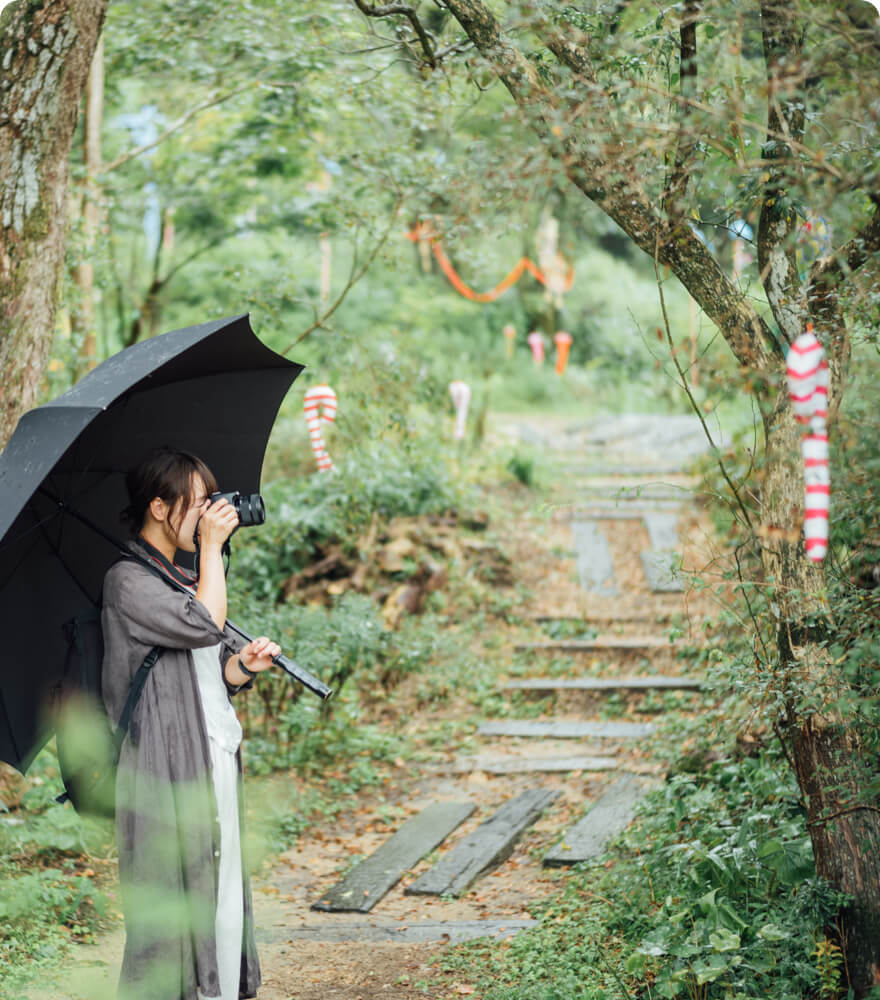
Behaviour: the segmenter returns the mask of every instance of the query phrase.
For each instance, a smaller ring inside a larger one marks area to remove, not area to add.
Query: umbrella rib
[[[90,603],[95,606],[99,603],[97,598],[92,597],[91,595],[65,560],[62,555],[59,547],[54,544],[49,534],[44,527],[49,518],[37,525],[45,541],[54,554],[65,571]],[[40,492],[54,500],[51,493],[40,487]],[[72,512],[72,511],[59,502],[59,509],[62,514],[66,510]]]
[[[29,528],[15,539],[15,543],[22,541],[29,535],[39,531],[45,538],[45,530],[43,526],[57,516],[58,512],[56,511],[41,521],[35,520],[34,525]],[[0,584],[0,590],[6,587],[10,580],[14,578],[18,569],[25,561],[29,556],[33,546],[21,555],[21,557],[7,576]],[[29,509],[33,512],[33,508],[28,504]]]
[[[22,763],[24,758],[19,747],[15,736],[11,718],[8,711],[2,689],[0,689],[0,707],[4,718],[6,730],[11,741],[14,752],[19,763]]]

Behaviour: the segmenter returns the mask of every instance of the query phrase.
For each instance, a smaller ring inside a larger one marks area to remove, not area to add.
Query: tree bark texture
[[[35,404],[52,343],[59,281],[64,263],[70,152],[80,103],[107,6],[107,0],[26,0],[8,5],[0,16],[0,446],[5,445],[22,412]]]
[[[873,986],[880,985],[880,845],[880,804],[875,797],[867,803],[855,775],[859,772],[854,766],[863,752],[855,735],[840,724],[831,724],[814,715],[792,733],[792,753],[799,784],[806,800],[808,820],[817,872],[826,882],[848,895],[852,901],[839,914],[848,979],[858,997],[865,997]]]
[[[101,193],[98,181],[102,166],[101,134],[103,118],[104,88],[103,39],[99,37],[86,87],[83,122],[83,158],[86,176],[80,195],[82,226],[82,256],[76,267],[74,278],[79,292],[79,300],[72,314],[72,332],[82,337],[79,370],[84,373],[97,365],[94,275],[93,257],[96,247],[100,218],[99,202]]]

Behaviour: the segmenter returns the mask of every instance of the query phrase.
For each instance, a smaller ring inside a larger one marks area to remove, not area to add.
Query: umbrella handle
[[[315,694],[325,700],[329,698],[333,693],[332,689],[306,670],[300,667],[292,660],[280,653],[271,661]],[[225,627],[247,642],[252,641],[252,637],[233,623],[227,620]]]

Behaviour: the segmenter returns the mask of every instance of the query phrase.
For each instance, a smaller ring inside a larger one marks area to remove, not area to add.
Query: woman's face
[[[203,478],[198,473],[194,473],[191,488],[192,501],[188,504],[188,497],[183,497],[179,499],[170,513],[166,523],[166,528],[173,537],[176,547],[184,551],[195,552],[194,535],[199,519],[204,512],[208,505],[209,497]]]

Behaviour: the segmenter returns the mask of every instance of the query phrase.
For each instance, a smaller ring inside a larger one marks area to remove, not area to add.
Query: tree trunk
[[[0,446],[6,443],[23,411],[34,406],[52,343],[59,280],[62,272],[65,244],[70,153],[79,105],[106,10],[107,0],[30,0],[7,6],[0,18],[0,279]]]
[[[840,910],[839,919],[848,980],[858,998],[867,996],[872,987],[880,985],[880,822],[880,810],[876,801],[866,802],[857,776],[861,773],[861,750],[857,738],[842,725],[813,716],[801,724],[792,734],[792,755],[800,787],[806,799],[808,820],[817,873],[832,886],[850,897],[851,902]]]
[[[81,259],[76,268],[74,278],[79,290],[79,300],[72,316],[72,330],[82,338],[79,368],[82,373],[97,365],[97,355],[93,256],[95,252],[100,218],[100,190],[97,178],[101,172],[102,162],[101,134],[103,114],[104,88],[103,39],[99,38],[95,51],[86,89],[83,123],[83,155],[86,177],[81,193],[83,242]]]
[[[830,637],[823,570],[808,560],[800,531],[784,527],[803,524],[804,488],[799,445],[800,429],[795,425],[786,397],[781,395],[775,410],[765,419],[766,463],[762,497],[762,550],[765,580],[774,582],[771,601],[777,615],[777,642],[782,692],[787,706],[786,737],[804,803],[818,876],[852,900],[839,914],[839,928],[848,979],[856,997],[865,997],[880,980],[880,811],[876,795],[866,794],[865,763],[855,720],[842,718],[836,701],[846,693],[839,666],[832,661],[823,643]]]

